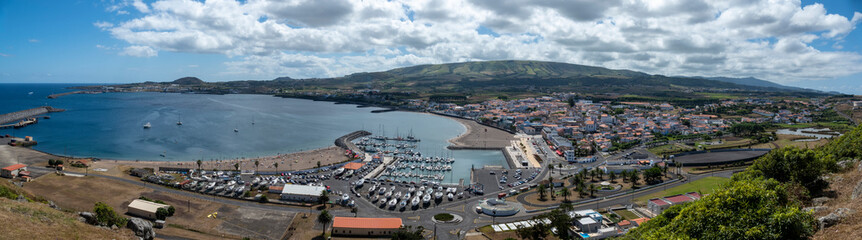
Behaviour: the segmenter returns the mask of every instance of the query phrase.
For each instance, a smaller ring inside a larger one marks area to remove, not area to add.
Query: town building
[[[365,218],[343,217],[333,217],[332,235],[353,236],[388,236],[398,231],[402,226],[402,218]]]
[[[696,192],[688,192],[690,193],[681,194],[659,198],[650,199],[647,204],[647,209],[654,214],[658,215],[663,211],[671,206],[693,201],[697,200],[701,198],[700,194]]]
[[[27,171],[27,165],[23,164],[15,164],[3,168],[0,171],[0,176],[7,178],[13,178],[17,176],[18,176],[19,172],[23,171]]]
[[[157,203],[140,199],[135,199],[128,205],[128,209],[127,211],[129,214],[149,219],[156,219],[156,213],[159,208],[163,208],[168,209],[169,205]]]
[[[321,192],[326,190],[326,188],[322,186],[294,185],[296,184],[285,184],[282,190],[280,198],[283,200],[291,201],[304,202],[318,202]]]

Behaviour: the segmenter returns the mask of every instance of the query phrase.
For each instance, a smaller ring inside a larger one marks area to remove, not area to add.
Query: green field
[[[667,155],[679,153],[694,150],[694,148],[680,144],[668,144],[660,146],[651,148],[647,150],[659,156],[663,155]]]
[[[622,218],[626,220],[630,220],[639,218],[637,215],[630,211],[626,209],[622,209],[624,210],[615,211],[613,211],[622,217]]]
[[[650,199],[680,194],[690,192],[696,192],[700,191],[704,194],[708,194],[712,193],[714,189],[719,187],[722,184],[729,182],[731,180],[728,178],[716,177],[706,177],[701,179],[683,184],[669,189],[644,196],[635,199],[635,203],[641,203],[646,201]]]

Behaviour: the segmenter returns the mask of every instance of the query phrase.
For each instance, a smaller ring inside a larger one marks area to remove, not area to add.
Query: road
[[[854,125],[858,125],[858,123],[852,117],[847,115],[843,112],[839,111],[838,109],[833,106],[833,110],[841,116],[847,119],[853,123]]]

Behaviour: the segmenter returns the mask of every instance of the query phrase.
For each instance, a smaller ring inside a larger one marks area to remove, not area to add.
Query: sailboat
[[[143,125],[144,130],[145,129],[147,129],[151,128],[151,126],[150,122],[147,122],[147,123]]]
[[[235,132],[239,132],[238,128],[236,126],[233,131]]]
[[[255,125],[254,116],[252,116],[252,119],[251,124],[254,125]]]
[[[181,120],[181,115],[178,119],[177,123],[175,124],[178,125],[183,125],[182,121]]]

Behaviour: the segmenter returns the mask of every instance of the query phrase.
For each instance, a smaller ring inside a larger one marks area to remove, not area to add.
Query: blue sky
[[[267,79],[283,76],[298,78],[340,76],[354,72],[377,71],[418,64],[511,59],[555,61],[641,71],[654,74],[703,76],[756,77],[788,85],[849,93],[862,94],[862,35],[857,27],[862,18],[862,3],[853,0],[803,1],[732,0],[724,1],[680,0],[537,1],[517,0],[502,2],[491,0],[388,1],[298,0],[272,2],[256,0],[238,2],[231,0],[196,2],[187,0],[43,1],[0,1],[0,83],[38,82],[115,83],[150,81],[168,81],[185,76],[196,76],[208,81]]]

